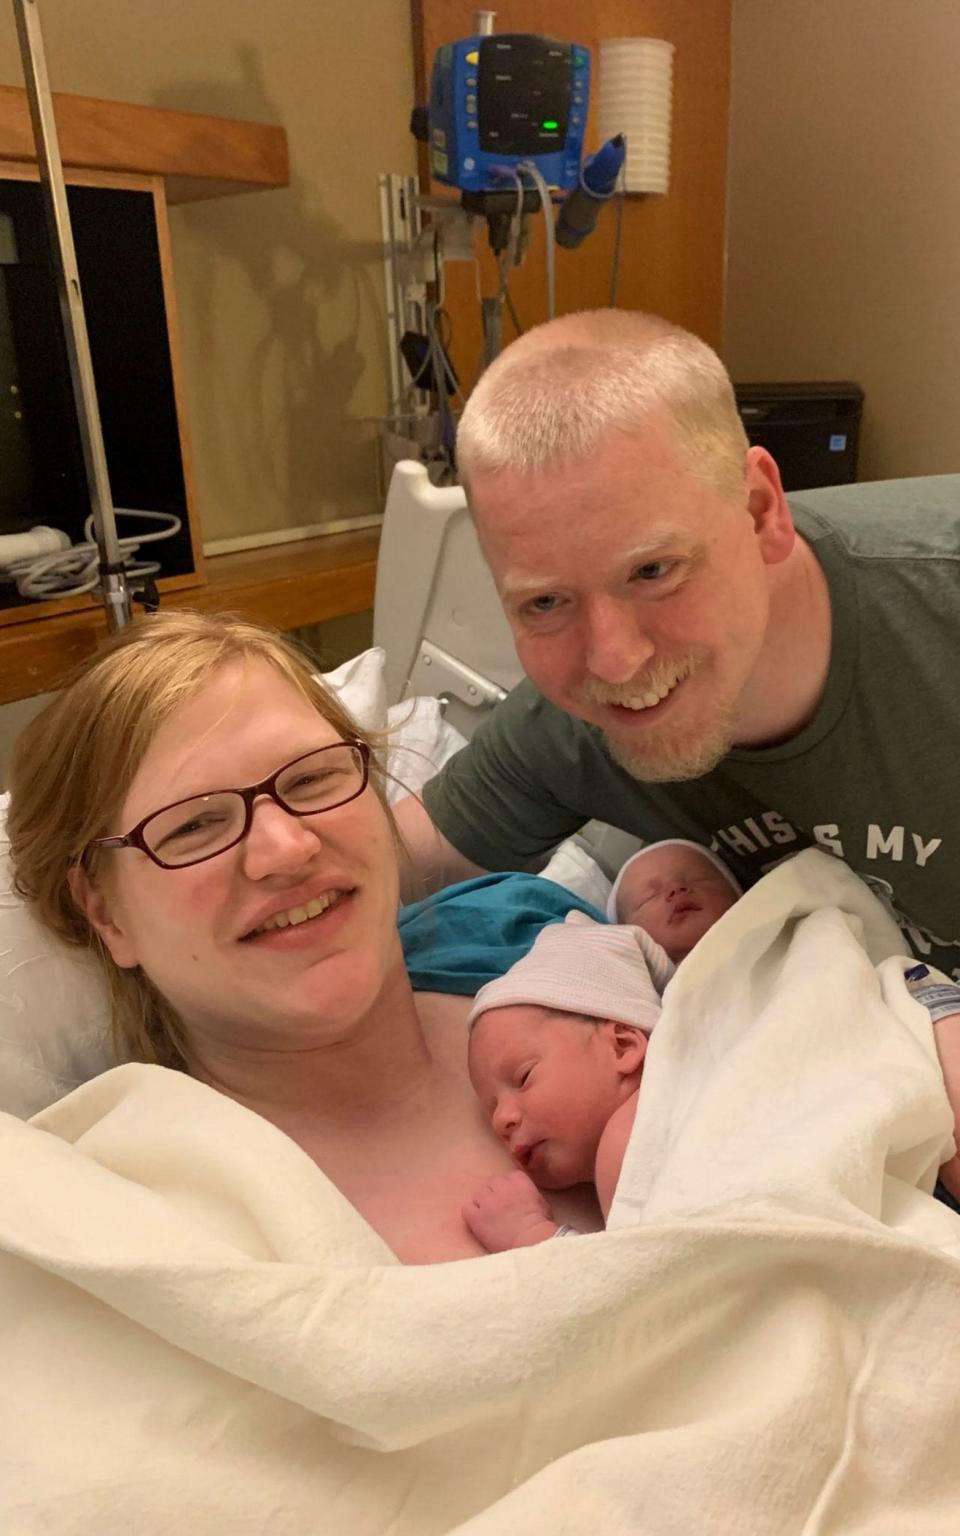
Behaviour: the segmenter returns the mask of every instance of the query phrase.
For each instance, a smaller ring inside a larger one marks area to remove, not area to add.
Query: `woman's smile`
[[[320,916],[355,890],[355,886],[348,881],[328,881],[321,885],[315,882],[311,887],[302,887],[280,894],[244,921],[241,937],[244,942],[273,930],[284,930]]]
[[[321,938],[325,940],[338,933],[349,919],[354,907],[355,889],[329,892],[327,897],[313,901],[306,907],[295,907],[277,914],[276,918],[269,919],[270,926],[258,928],[242,938],[241,942],[250,946],[283,952],[313,948]]]

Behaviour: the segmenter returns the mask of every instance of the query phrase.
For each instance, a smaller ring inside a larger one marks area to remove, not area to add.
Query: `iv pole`
[[[104,604],[109,632],[117,632],[131,622],[131,602],[119,546],[83,304],[40,24],[36,0],[13,0],[39,170],[41,189],[56,276],[89,497],[99,555],[100,597]]]

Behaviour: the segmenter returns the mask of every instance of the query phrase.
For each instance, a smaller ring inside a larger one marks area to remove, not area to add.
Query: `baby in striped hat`
[[[640,925],[661,944],[674,961],[680,961],[711,926],[734,904],[743,891],[725,864],[709,849],[685,839],[668,839],[644,846],[621,867],[608,898],[607,915],[611,922]]]
[[[660,996],[675,967],[664,950],[639,927],[605,924],[574,910],[564,922],[544,926],[527,955],[479,991],[469,1016],[468,1069],[480,1102],[517,1165],[517,1172],[489,1180],[462,1211],[470,1231],[491,1251],[528,1244],[556,1234],[559,1229],[537,1187],[559,1189],[594,1180],[605,1214],[607,1182],[611,1200],[632,1120],[649,1034],[660,1014]]]
[[[692,843],[672,840],[645,848],[622,869],[612,892],[608,914],[623,921],[600,924],[579,911],[545,927],[526,956],[478,992],[469,1016],[468,1068],[473,1086],[496,1131],[517,1164],[517,1172],[489,1179],[462,1211],[472,1234],[491,1252],[526,1245],[569,1231],[556,1223],[541,1191],[594,1182],[604,1217],[611,1204],[636,1109],[648,1038],[660,1014],[660,997],[679,960],[741,894],[733,878],[712,854]]]

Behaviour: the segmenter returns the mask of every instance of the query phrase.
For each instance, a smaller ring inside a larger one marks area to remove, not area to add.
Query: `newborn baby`
[[[638,927],[598,923],[580,912],[571,912],[564,923],[545,926],[527,955],[478,993],[469,1017],[468,1066],[473,1086],[493,1126],[518,1165],[518,1171],[488,1181],[463,1211],[469,1229],[491,1251],[537,1242],[560,1231],[537,1187],[557,1189],[594,1181],[604,1217],[611,1203],[633,1118],[649,1034],[660,1013],[660,994],[675,969],[664,949]]]
[[[624,863],[613,885],[607,905],[607,915],[611,922],[641,926],[662,945],[673,960],[680,961],[718,918],[732,906],[743,890],[721,860],[708,849],[684,839],[669,839],[646,846]]]
[[[533,1244],[573,1230],[557,1224],[541,1191],[593,1180],[604,1219],[610,1210],[636,1111],[649,1036],[660,1013],[659,997],[679,961],[736,900],[740,890],[718,859],[694,845],[672,842],[643,849],[621,870],[608,911],[633,917],[633,923],[601,925],[578,911],[542,930],[529,953],[501,977],[479,990],[469,1017],[468,1066],[473,1086],[494,1128],[518,1164],[517,1171],[488,1180],[462,1210],[467,1227],[490,1252]],[[948,1098],[960,1123],[960,990],[916,963],[905,971],[910,992],[929,1009]],[[941,1178],[955,1198],[960,1198],[960,1156],[941,1168]]]

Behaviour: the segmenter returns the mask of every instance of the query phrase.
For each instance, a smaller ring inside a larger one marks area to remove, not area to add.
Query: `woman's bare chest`
[[[513,1168],[511,1159],[469,1100],[432,1115],[426,1123],[387,1128],[361,1148],[342,1144],[333,1150],[326,1141],[305,1143],[304,1147],[355,1208],[404,1263],[427,1263],[481,1255],[484,1251],[470,1233],[462,1217],[462,1208],[483,1181]]]
[[[462,1119],[457,1127],[440,1124],[434,1128],[444,1133],[436,1137],[430,1132],[381,1148],[389,1155],[336,1168],[317,1159],[353,1206],[404,1264],[420,1264],[483,1256],[486,1251],[471,1234],[463,1218],[463,1207],[486,1180],[514,1169],[515,1164],[484,1122],[465,1126]],[[584,1232],[600,1230],[603,1222],[593,1186],[580,1186],[574,1189],[550,1192],[547,1198],[555,1220]]]
[[[427,1263],[478,1256],[486,1252],[467,1228],[461,1211],[483,1181],[514,1166],[505,1151],[489,1137],[465,1135],[436,1149],[436,1157],[424,1156],[428,1148],[410,1148],[405,1173],[374,1177],[357,1188],[354,1203],[403,1263]]]

